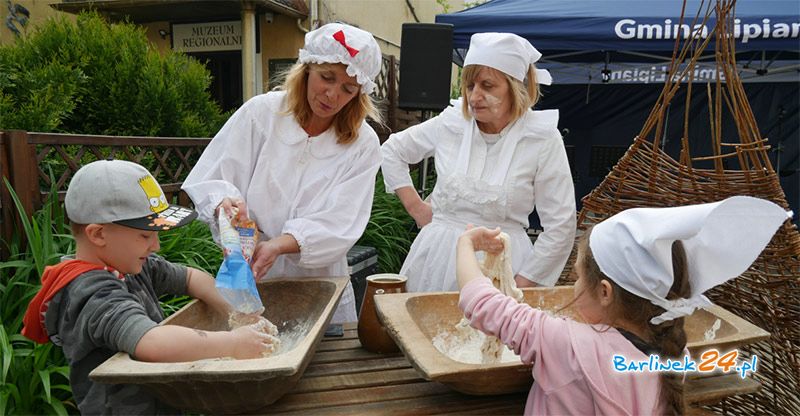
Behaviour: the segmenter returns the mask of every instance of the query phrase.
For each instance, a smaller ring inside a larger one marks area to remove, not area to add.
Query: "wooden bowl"
[[[92,380],[105,383],[141,384],[165,403],[178,409],[215,414],[248,412],[257,410],[276,401],[296,384],[310,361],[331,318],[349,277],[309,277],[265,281],[257,285],[266,309],[264,315],[278,327],[282,344],[271,357],[244,360],[216,359],[176,363],[152,363],[133,360],[127,353],[118,353],[93,370],[89,375]],[[208,330],[228,330],[227,317],[216,314],[201,302],[194,300],[161,323]]]
[[[443,353],[433,345],[433,339],[444,331],[454,331],[454,326],[464,317],[458,307],[458,292],[441,292],[437,293],[417,293],[387,294],[374,297],[379,318],[414,367],[428,380],[440,382],[462,393],[477,395],[505,394],[529,389],[532,382],[531,366],[523,364],[518,360],[493,364],[478,364],[459,361]],[[715,305],[707,309],[698,310],[685,320],[689,353],[696,359],[703,352],[711,348],[725,351],[769,338],[769,333]],[[525,303],[554,313],[573,299],[573,286],[559,286],[554,288],[532,288],[523,290]],[[714,326],[719,321],[713,339],[706,339],[706,332]],[[569,309],[559,312],[560,315],[575,317],[574,310]]]

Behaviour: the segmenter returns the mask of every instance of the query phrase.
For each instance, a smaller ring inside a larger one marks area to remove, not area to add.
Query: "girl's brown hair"
[[[497,72],[507,81],[511,91],[512,105],[511,104],[512,121],[516,120],[524,115],[526,111],[537,103],[541,96],[541,92],[538,85],[534,66],[530,65],[524,83],[503,72],[493,68],[482,65],[468,65],[463,68],[461,78],[462,113],[467,120],[472,119],[469,112],[468,93],[468,86],[474,84],[474,81],[482,69],[486,68]]]
[[[383,118],[371,96],[360,92],[334,116],[333,124],[337,137],[337,144],[349,144],[356,140],[359,129],[367,116],[379,124],[383,125]],[[302,126],[306,125],[311,118],[313,112],[308,102],[307,94],[308,80],[308,72],[312,64],[324,69],[340,64],[313,64],[297,63],[285,73],[285,80],[282,87],[287,93],[287,114],[292,114],[297,122]]]
[[[664,309],[653,304],[648,300],[632,294],[618,285],[601,271],[594,258],[588,243],[591,230],[590,228],[581,238],[578,244],[578,251],[582,259],[580,263],[588,292],[592,293],[602,280],[607,280],[613,288],[613,299],[610,311],[612,317],[637,324],[646,329],[654,347],[658,349],[662,357],[677,359],[682,355],[687,339],[684,329],[684,318],[679,318],[656,325],[649,323],[650,319],[663,313]],[[677,373],[663,372],[661,376],[661,400],[665,405],[665,415],[685,415],[686,408],[682,378]],[[690,286],[688,280],[688,270],[685,251],[683,245],[679,240],[672,243],[672,256],[674,281],[666,299],[688,298],[690,294]]]

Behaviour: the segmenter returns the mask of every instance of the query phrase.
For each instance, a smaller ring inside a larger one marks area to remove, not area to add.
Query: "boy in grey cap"
[[[40,343],[51,341],[62,347],[70,366],[70,383],[81,414],[152,414],[175,413],[136,385],[111,385],[92,382],[88,376],[90,371],[119,351],[127,352],[137,360],[167,362],[190,361],[216,357],[255,358],[272,349],[273,338],[249,325],[230,331],[204,331],[173,325],[158,325],[164,318],[158,299],[163,294],[188,295],[201,300],[226,317],[231,308],[217,291],[213,277],[199,270],[170,263],[154,253],[160,249],[158,231],[179,227],[192,221],[197,215],[194,210],[169,204],[156,180],[145,168],[135,163],[118,160],[102,160],[85,165],[75,174],[68,188],[65,205],[77,246],[75,258],[46,268],[42,278],[42,288],[32,300],[25,315],[23,334]]]

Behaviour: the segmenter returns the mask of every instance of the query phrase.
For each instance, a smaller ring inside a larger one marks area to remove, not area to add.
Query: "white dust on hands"
[[[277,327],[271,322],[263,316],[256,314],[243,314],[234,311],[230,313],[228,320],[228,325],[231,330],[247,325],[251,326],[254,329],[266,335],[269,341],[268,348],[263,352],[262,357],[270,357],[281,345],[281,339],[277,337],[279,335]]]
[[[465,317],[451,330],[442,330],[433,339],[434,347],[454,360],[469,363],[494,363],[519,361],[518,357],[496,337],[487,335],[469,326],[469,322]],[[482,271],[502,293],[513,298],[519,302],[523,301],[523,293],[516,285],[511,264],[511,251],[509,238],[506,233],[501,233],[499,237],[503,242],[504,250],[497,254],[487,253],[485,258],[481,265]]]

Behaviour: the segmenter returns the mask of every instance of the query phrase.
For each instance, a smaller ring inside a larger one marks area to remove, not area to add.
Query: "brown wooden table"
[[[261,410],[268,413],[291,414],[335,414],[339,415],[370,414],[522,414],[528,392],[496,396],[472,396],[459,393],[442,384],[424,380],[401,353],[386,355],[371,353],[362,348],[358,339],[355,323],[344,324],[344,336],[324,338],[303,376],[293,390],[272,405]],[[720,376],[693,380],[689,380],[686,392],[690,403],[712,403],[728,396],[753,392],[759,388],[759,383],[751,378],[741,380],[735,373]],[[705,414],[700,410],[693,410],[691,414]]]

